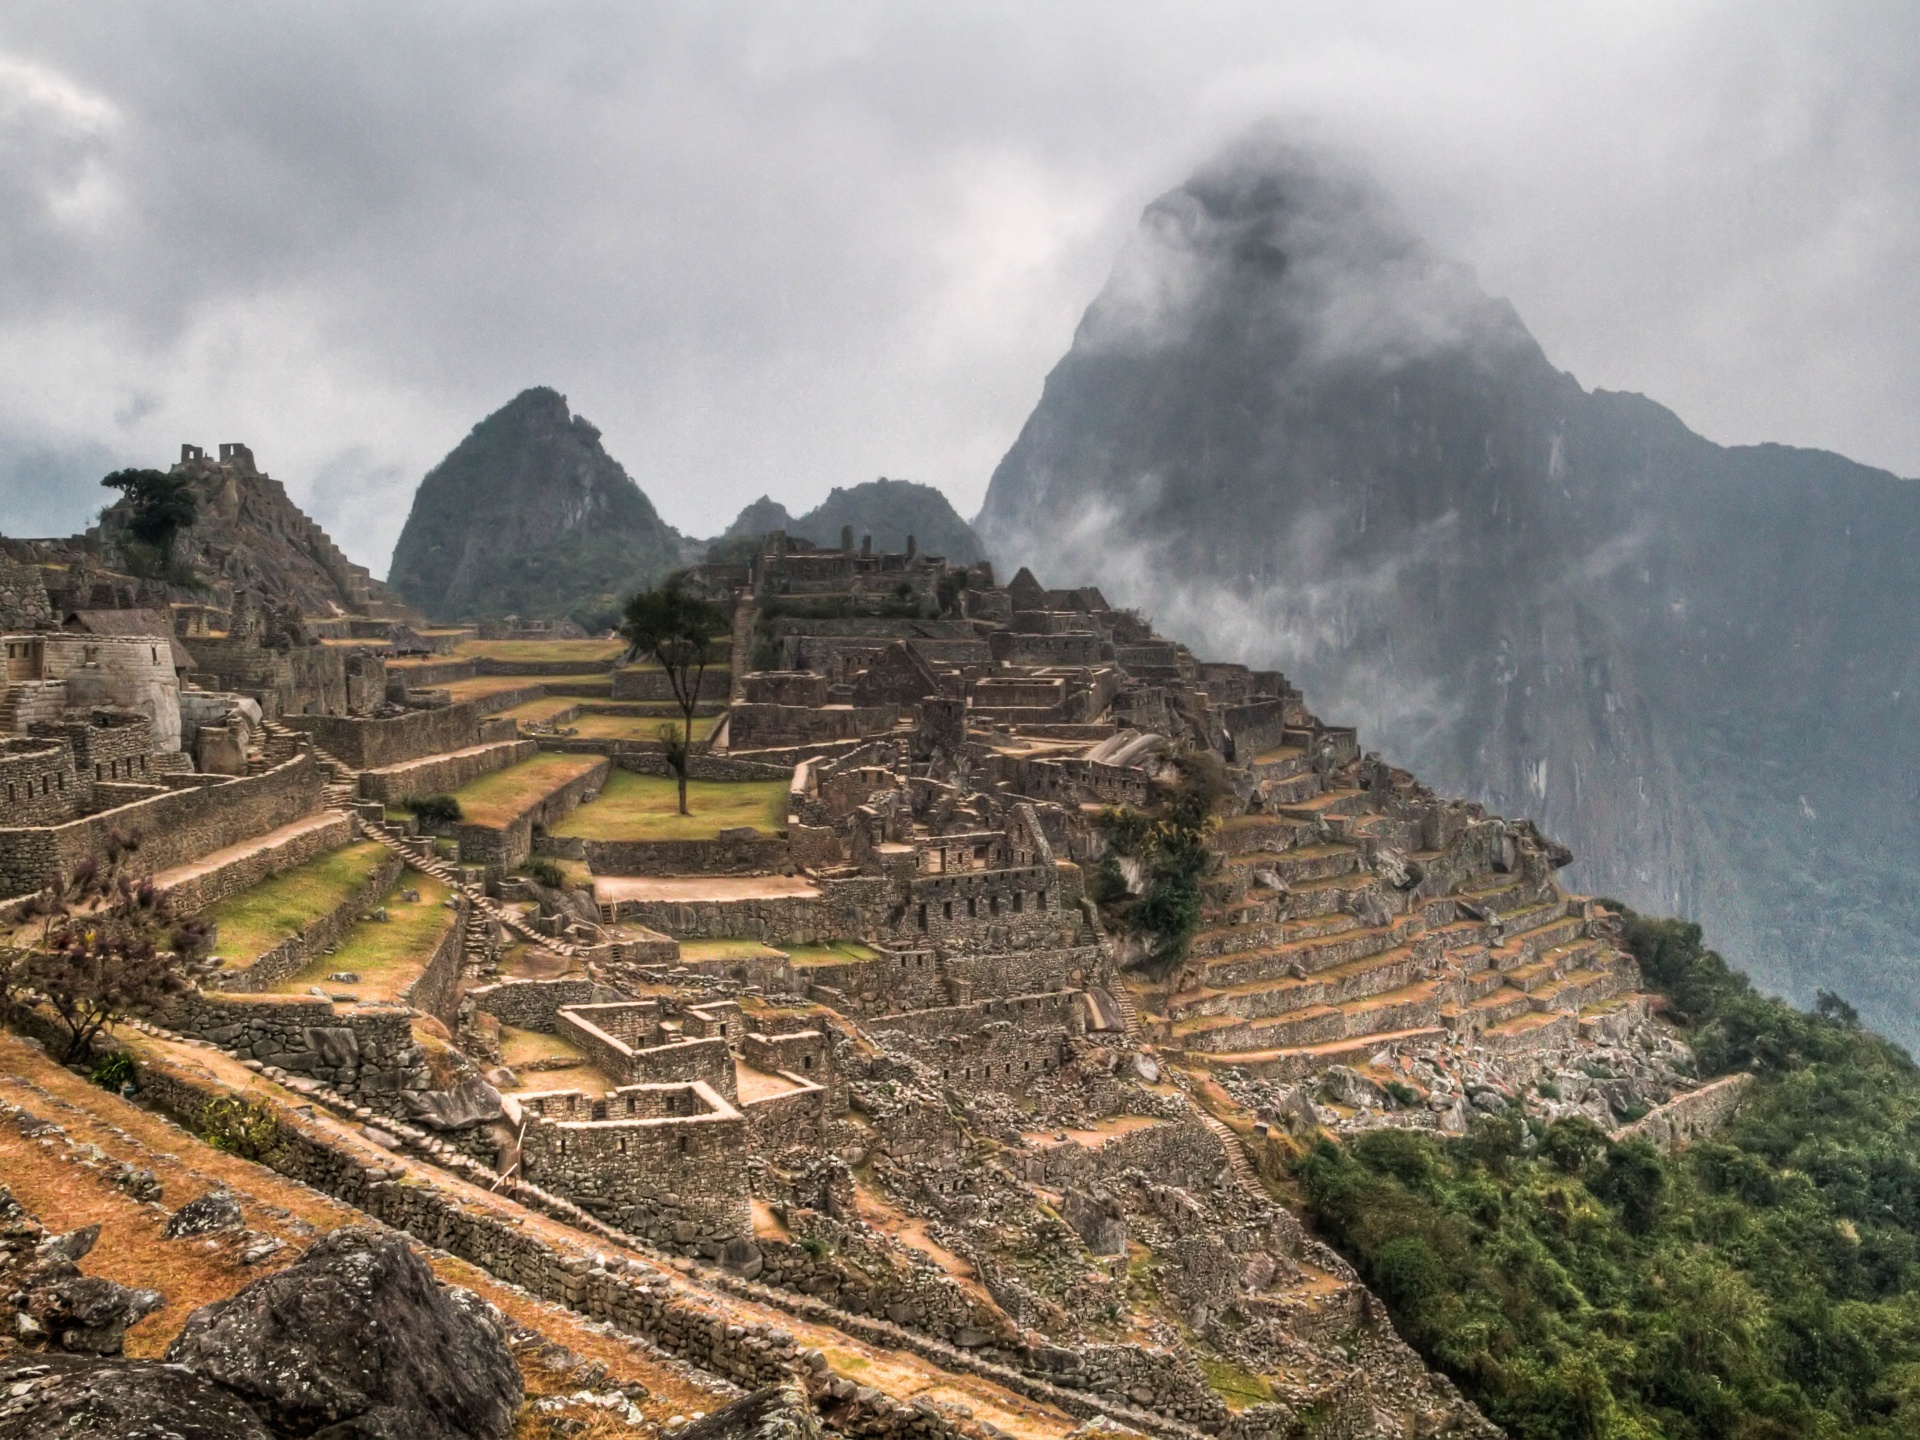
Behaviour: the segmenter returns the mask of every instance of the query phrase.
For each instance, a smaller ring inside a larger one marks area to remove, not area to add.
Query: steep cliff
[[[683,560],[682,538],[661,520],[648,498],[601,445],[599,431],[584,418],[570,413],[565,397],[545,387],[529,389],[485,419],[422,480],[394,553],[388,581],[400,594],[435,618],[601,616]]]
[[[992,482],[978,526],[998,564],[1098,578],[1108,597],[1150,610],[1160,628],[1215,652],[1282,666],[1373,747],[1504,812],[1533,814],[1577,851],[1576,882],[1651,910],[1699,915],[1774,986],[1842,988],[1893,1034],[1920,1037],[1920,820],[1913,778],[1920,755],[1920,486],[1821,452],[1712,445],[1646,398],[1586,390],[1551,364],[1511,308],[1420,241],[1369,182],[1330,159],[1259,138],[1235,147],[1151,207]]]

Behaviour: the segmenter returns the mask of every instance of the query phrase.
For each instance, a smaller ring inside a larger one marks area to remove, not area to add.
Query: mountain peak
[[[389,583],[428,613],[446,619],[507,614],[601,618],[634,589],[642,588],[681,560],[682,542],[616,460],[604,450],[599,429],[571,411],[565,396],[548,387],[532,387],[485,418],[422,481],[395,553]]]

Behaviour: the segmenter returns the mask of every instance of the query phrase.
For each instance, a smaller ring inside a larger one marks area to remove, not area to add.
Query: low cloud
[[[1012,11],[927,5],[450,7],[425,13],[362,3],[248,10],[181,1],[133,8],[10,7],[0,25],[0,532],[64,529],[85,520],[103,467],[163,463],[182,441],[243,440],[379,574],[418,477],[483,415],[530,383],[561,388],[676,526],[711,534],[763,491],[802,512],[835,485],[901,473],[939,484],[969,514],[1147,201],[1262,115],[1361,155],[1423,235],[1516,305],[1552,357],[1588,384],[1653,393],[1715,440],[1823,444],[1908,474],[1920,473],[1920,354],[1920,16],[1909,7],[1662,6],[1144,5]],[[1327,313],[1370,347],[1382,311],[1353,294]]]

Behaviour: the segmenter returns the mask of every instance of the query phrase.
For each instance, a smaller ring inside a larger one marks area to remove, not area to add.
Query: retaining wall
[[[539,748],[531,738],[470,747],[449,754],[432,756],[364,772],[359,778],[361,797],[390,805],[409,797],[447,794],[477,778],[534,757]]]
[[[313,958],[338,942],[397,880],[404,867],[399,855],[385,851],[374,874],[333,909],[244,966],[225,969],[203,981],[204,988],[227,993],[257,993],[268,990],[310,963]]]
[[[110,833],[138,834],[142,843],[123,863],[136,876],[185,865],[286,824],[319,808],[322,777],[310,754],[304,751],[262,774],[194,788],[163,791],[96,814],[55,826],[0,829],[0,894],[14,895],[65,881],[80,862],[104,853]]]

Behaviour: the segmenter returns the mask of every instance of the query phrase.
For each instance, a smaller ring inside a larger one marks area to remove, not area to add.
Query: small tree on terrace
[[[679,812],[687,815],[687,774],[692,742],[692,724],[705,671],[719,653],[718,638],[728,622],[719,606],[685,588],[684,577],[676,573],[654,589],[634,595],[626,603],[621,633],[628,643],[627,660],[645,656],[661,664],[682,714],[682,727],[662,726],[661,737],[666,746],[668,762],[677,777]]]
[[[136,884],[121,878],[112,888],[106,904],[92,910],[55,915],[40,948],[26,958],[24,982],[46,998],[68,1036],[64,1061],[80,1060],[114,1015],[153,1007],[186,984],[180,963],[198,956],[208,947],[208,931],[201,921],[176,917],[165,893],[157,892],[149,879]]]

